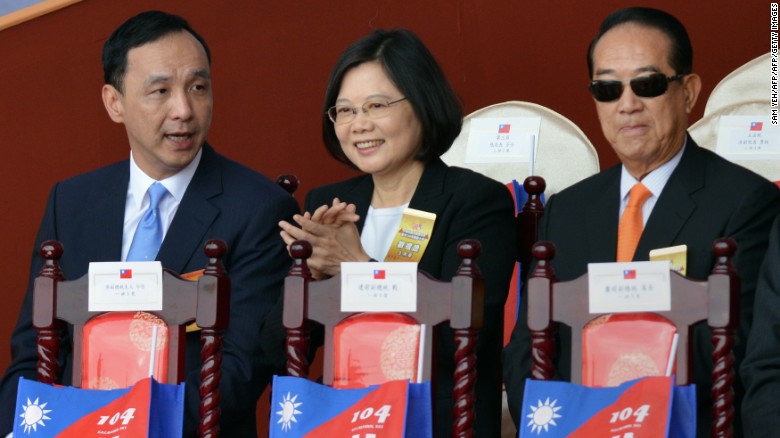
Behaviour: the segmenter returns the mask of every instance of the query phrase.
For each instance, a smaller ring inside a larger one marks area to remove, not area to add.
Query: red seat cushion
[[[164,322],[156,316],[146,312],[114,312],[100,315],[88,321],[83,330],[82,375],[82,387],[93,389],[108,389],[129,387],[149,375],[153,326],[158,327],[155,357],[154,377],[159,381],[167,382],[168,329]]]
[[[676,327],[667,319],[654,313],[623,313],[603,316],[590,321],[583,330],[583,354],[582,383],[587,386],[615,386],[626,381],[646,376],[656,376],[665,374]]]
[[[389,313],[365,313],[349,317],[337,325],[334,330],[334,375],[333,388],[348,388],[363,387],[393,380],[409,379],[413,381],[417,380],[421,326],[412,318],[405,315]]]

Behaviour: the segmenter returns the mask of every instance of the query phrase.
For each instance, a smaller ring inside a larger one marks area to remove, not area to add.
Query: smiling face
[[[145,173],[156,180],[162,180],[175,174],[190,163],[202,146],[211,123],[213,102],[208,58],[202,45],[189,33],[183,31],[167,35],[157,40],[132,49],[127,53],[127,65],[122,92],[110,85],[104,85],[102,94],[105,106],[112,120],[125,125],[134,160]]]
[[[376,178],[400,178],[414,169],[422,168],[423,164],[414,158],[420,147],[422,136],[422,127],[408,99],[391,105],[387,116],[377,119],[369,119],[360,109],[354,120],[348,123],[335,125],[336,135],[347,158],[362,171],[371,174]],[[346,105],[359,108],[368,100],[378,99],[392,101],[405,97],[390,80],[379,62],[367,62],[352,68],[344,76],[335,105]]]
[[[671,44],[669,37],[660,30],[631,23],[618,25],[603,35],[593,49],[593,62],[594,80],[615,80],[624,81],[624,89],[620,99],[610,102],[595,102],[603,133],[626,168],[635,178],[639,179],[672,158],[683,145],[688,123],[688,115],[696,101],[701,85],[699,77],[694,74],[684,76],[680,81],[671,81],[665,94],[651,98],[642,98],[635,95],[626,81],[655,73],[662,73],[668,77],[677,74],[669,63]]]

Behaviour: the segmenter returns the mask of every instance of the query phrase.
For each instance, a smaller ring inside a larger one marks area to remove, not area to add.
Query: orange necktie
[[[643,205],[652,193],[642,183],[637,183],[632,188],[629,195],[628,203],[621,217],[618,230],[617,253],[617,262],[628,262],[632,261],[643,230],[643,218],[642,209]]]

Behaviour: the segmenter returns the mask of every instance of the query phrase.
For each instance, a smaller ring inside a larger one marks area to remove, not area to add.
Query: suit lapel
[[[620,176],[621,167],[619,165],[605,171],[604,185],[592,196],[592,200],[586,201],[592,204],[585,209],[587,229],[588,255],[586,260],[602,262],[611,262],[616,260],[617,232],[619,220]]]
[[[201,161],[186,191],[160,249],[156,260],[162,261],[163,267],[182,273],[193,255],[202,250],[200,245],[210,227],[219,214],[219,210],[210,202],[211,198],[218,196],[222,193],[222,171],[218,164],[218,158],[216,153],[209,145],[204,145]]]
[[[442,211],[451,197],[451,193],[444,193],[444,183],[447,167],[439,158],[427,165],[410,201],[410,208],[431,212]],[[357,205],[357,213],[361,218],[356,224],[358,231],[362,232],[365,223],[365,219],[370,205],[374,187],[373,181],[370,175],[365,175],[349,192],[344,194],[342,200]]]
[[[692,198],[692,194],[704,187],[704,166],[698,145],[688,136],[687,145],[680,162],[665,186],[649,218],[637,248],[635,260],[647,260],[649,256],[649,251],[653,249],[671,246],[696,208],[696,205]]]
[[[452,192],[447,192],[445,186],[445,179],[448,167],[439,159],[437,158],[426,166],[419,182],[410,202],[409,208],[430,212],[443,212],[447,204],[452,196]],[[436,229],[436,225],[434,225],[434,233]]]
[[[91,259],[85,261],[121,261],[122,249],[122,240],[124,224],[124,215],[129,179],[129,161],[124,161],[113,165],[117,168],[108,170],[109,177],[101,184],[105,189],[103,195],[95,198],[93,202],[84,205],[83,223],[92,225],[88,227],[91,239],[83,244],[90,245],[82,252]]]

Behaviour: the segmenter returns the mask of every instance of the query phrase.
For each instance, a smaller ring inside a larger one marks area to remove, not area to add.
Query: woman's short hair
[[[334,105],[339,94],[344,76],[351,69],[367,62],[378,62],[394,85],[401,91],[411,105],[422,126],[422,137],[420,150],[415,158],[426,163],[446,152],[460,132],[463,115],[460,103],[437,62],[428,49],[414,33],[406,29],[378,30],[360,39],[348,47],[338,60],[331,73],[326,90],[322,114],[323,140],[330,154],[340,161],[354,167],[343,152],[333,124],[326,113],[328,109]]]

